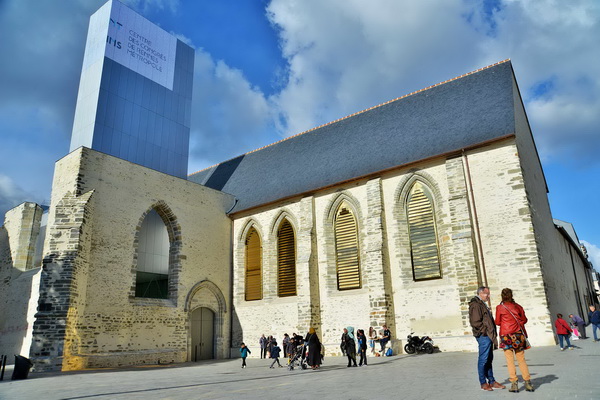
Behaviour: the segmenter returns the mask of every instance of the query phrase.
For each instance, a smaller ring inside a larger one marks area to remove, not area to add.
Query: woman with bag
[[[506,288],[501,291],[502,302],[496,307],[496,314],[495,323],[500,326],[500,348],[504,350],[504,354],[507,362],[509,377],[511,384],[510,392],[518,392],[518,378],[516,374],[515,357],[516,357],[525,385],[526,391],[534,392],[534,389],[530,380],[531,378],[525,358],[524,351],[530,347],[524,325],[528,322],[523,308],[513,300],[512,289]]]
[[[567,348],[570,348],[571,351],[575,348],[570,342],[569,338],[572,330],[567,322],[562,318],[562,314],[559,313],[555,322],[555,326],[556,330],[559,340],[560,346],[560,350],[562,351],[566,348],[563,345],[563,339],[566,340]]]

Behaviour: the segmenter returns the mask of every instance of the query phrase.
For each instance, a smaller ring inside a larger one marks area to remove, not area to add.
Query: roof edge
[[[509,58],[495,63],[458,76],[426,87],[382,103],[345,116],[307,130],[293,135],[272,143],[239,155],[210,166],[189,174],[188,177],[210,169],[239,157],[247,155],[277,144],[302,135],[347,119],[366,112],[414,95],[431,89],[454,81],[474,74],[493,67],[511,61],[511,59]]]
[[[421,163],[442,158],[450,158],[454,156],[460,156],[463,151],[468,151],[477,149],[494,143],[498,143],[516,137],[516,133],[512,133],[500,137],[488,140],[472,145],[422,159],[413,161],[370,173],[320,187],[280,198],[275,200],[255,205],[242,209],[234,211],[228,214],[231,218],[238,214],[243,213],[280,202],[289,200],[298,197],[310,195],[323,190],[338,186],[345,185],[351,182],[366,179],[371,179],[380,175]]]

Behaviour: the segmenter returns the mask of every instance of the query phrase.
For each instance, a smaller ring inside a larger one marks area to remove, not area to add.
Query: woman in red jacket
[[[559,340],[560,345],[560,349],[562,352],[565,348],[563,346],[563,339],[565,339],[567,344],[567,348],[574,349],[574,346],[571,345],[569,337],[572,330],[567,322],[562,318],[562,314],[559,313],[555,322],[555,326],[556,330]]]
[[[533,392],[534,390],[530,380],[531,378],[525,358],[524,351],[530,348],[526,340],[527,335],[524,326],[527,322],[527,318],[523,309],[520,305],[514,302],[511,288],[506,288],[501,291],[502,302],[497,306],[496,311],[495,323],[500,326],[500,348],[504,350],[504,354],[507,362],[509,377],[511,384],[510,392],[518,392],[518,379],[514,359],[516,357],[525,385],[527,391]]]

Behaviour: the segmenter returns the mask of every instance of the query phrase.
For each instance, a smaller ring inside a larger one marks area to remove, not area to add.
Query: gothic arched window
[[[146,216],[141,225],[138,237],[139,241],[136,273],[135,292],[135,297],[167,299],[169,292],[169,265],[170,243],[167,228],[163,220],[154,208]]]
[[[407,214],[413,275],[414,280],[421,280],[437,278],[441,278],[441,271],[436,229],[435,222],[435,213],[433,205],[433,200],[429,191],[421,182],[417,181],[412,187],[409,193],[407,201]]]
[[[253,226],[247,234],[245,242],[246,257],[245,261],[245,301],[258,300],[262,299],[262,264],[261,260],[262,256],[261,242],[259,234]]]
[[[336,213],[334,224],[335,237],[336,265],[337,280],[338,290],[342,290],[357,289],[361,287],[361,281],[359,261],[358,233],[356,220],[349,206],[343,202],[339,207]]]
[[[280,225],[277,234],[277,242],[278,292],[278,296],[283,297],[292,296],[296,296],[296,262],[295,239],[294,231],[290,222],[285,218]]]

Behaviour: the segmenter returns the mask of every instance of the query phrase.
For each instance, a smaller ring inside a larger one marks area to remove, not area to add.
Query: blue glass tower
[[[74,121],[70,150],[84,146],[175,176],[187,178],[194,55],[192,48],[117,1],[110,0],[91,16]]]

